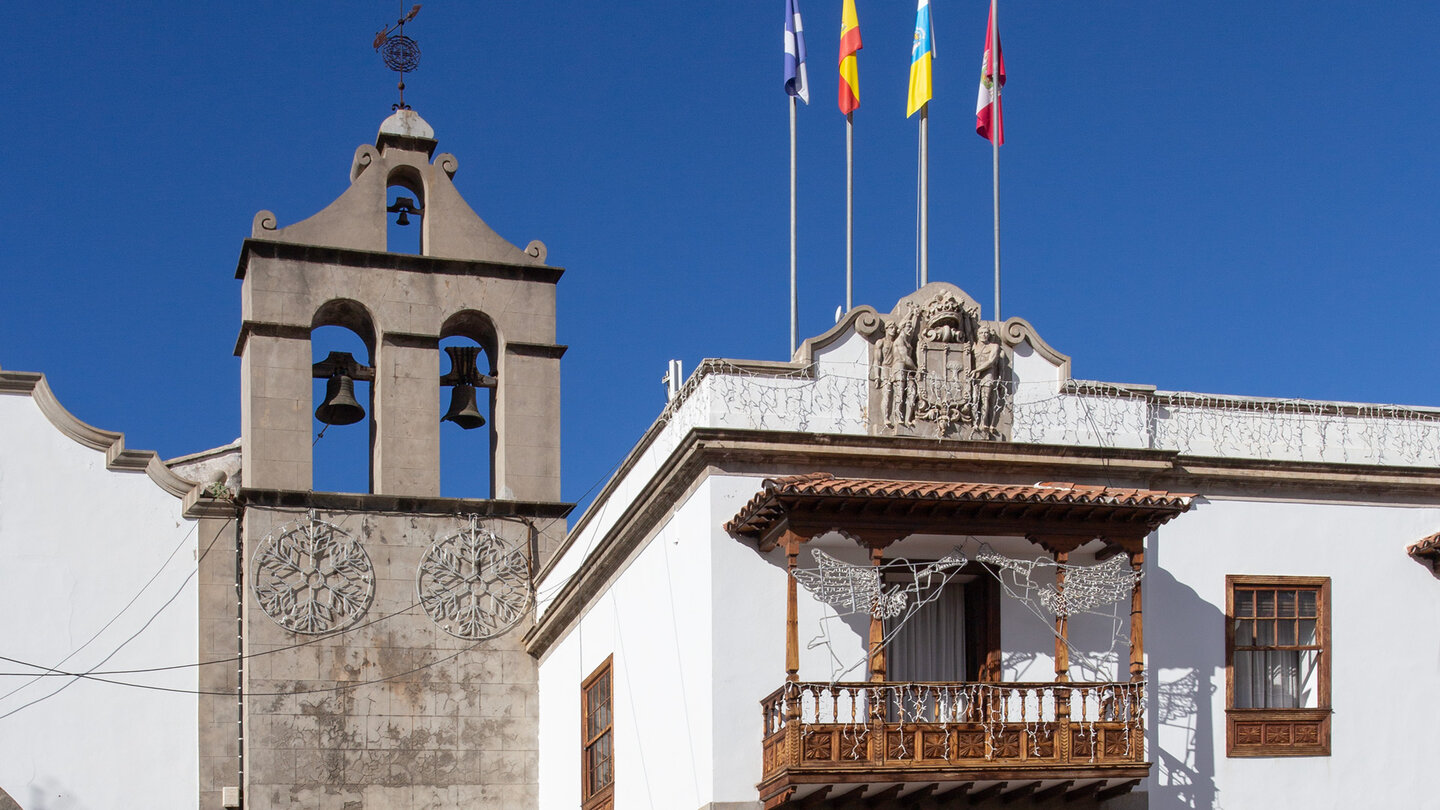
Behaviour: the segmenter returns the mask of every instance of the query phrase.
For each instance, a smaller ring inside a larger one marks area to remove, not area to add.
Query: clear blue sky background
[[[1002,170],[1006,313],[1026,317],[1054,347],[1073,356],[1076,376],[1197,391],[1435,405],[1440,202],[1439,7],[1425,2],[1089,2],[1003,0],[1000,23],[1009,74]],[[354,146],[371,141],[394,100],[394,79],[369,46],[374,32],[401,10],[398,2],[22,3],[6,9],[4,162],[11,204],[0,222],[0,367],[45,372],[62,402],[86,422],[126,432],[128,445],[174,456],[229,442],[239,434],[239,363],[231,354],[239,320],[238,251],[256,210],[271,208],[285,225],[316,212],[345,189]],[[511,242],[546,241],[550,262],[568,268],[560,289],[566,499],[577,499],[618,461],[662,408],[665,361],[720,356],[782,360],[788,350],[787,110],[781,86],[782,0],[480,3],[431,0],[408,30],[425,53],[406,96],[461,164],[455,181],[474,208]],[[885,310],[914,287],[916,124],[903,116],[914,2],[857,0],[864,42],[857,130],[856,301]],[[937,62],[932,116],[931,277],[962,285],[990,311],[990,155],[972,130],[986,1],[933,0]],[[801,335],[825,331],[843,297],[843,119],[834,105],[840,0],[803,0],[813,103],[800,111]],[[462,442],[446,434],[446,495],[477,495]]]

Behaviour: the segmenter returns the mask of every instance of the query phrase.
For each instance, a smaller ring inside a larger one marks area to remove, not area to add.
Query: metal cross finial
[[[385,64],[388,68],[400,74],[400,80],[397,86],[400,94],[399,104],[392,105],[392,110],[411,109],[404,101],[405,74],[414,71],[419,66],[420,50],[416,42],[404,34],[404,25],[415,18],[421,8],[421,4],[416,4],[393,24],[376,33],[373,45],[374,49],[380,53]]]

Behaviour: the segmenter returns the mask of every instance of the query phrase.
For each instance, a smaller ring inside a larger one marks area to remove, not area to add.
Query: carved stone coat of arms
[[[979,305],[961,291],[947,284],[932,284],[900,301],[889,315],[881,316],[866,336],[871,342],[869,423],[872,434],[996,440],[1008,438],[1010,427],[1011,349],[1002,341],[998,323],[980,320]]]

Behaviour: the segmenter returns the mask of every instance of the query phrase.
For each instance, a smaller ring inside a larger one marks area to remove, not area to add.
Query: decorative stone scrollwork
[[[901,301],[893,312],[868,329],[860,329],[872,340],[871,369],[872,392],[870,414],[872,431],[889,434],[972,439],[1004,439],[1010,428],[1010,350],[993,323],[980,320],[979,305],[951,285],[933,284]]]
[[[343,530],[310,514],[304,519],[280,526],[262,541],[254,556],[252,589],[262,610],[282,628],[301,634],[321,634],[350,627],[364,615],[373,599],[375,588],[373,565],[358,542]]]
[[[515,547],[490,530],[479,525],[472,515],[469,525],[457,533],[436,541],[427,551],[419,567],[417,578],[418,595],[427,614],[445,632],[462,639],[478,641],[496,637],[516,626],[528,613],[533,600],[528,557],[524,549]]]

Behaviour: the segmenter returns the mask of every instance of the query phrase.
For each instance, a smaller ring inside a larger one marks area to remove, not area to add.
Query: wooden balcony
[[[1002,797],[1006,803],[1028,796],[1106,797],[1129,790],[1150,771],[1144,750],[1144,683],[839,683],[789,682],[761,702],[764,721],[763,777],[757,788],[767,810],[784,806],[815,806],[835,799],[897,797],[963,800]]]

